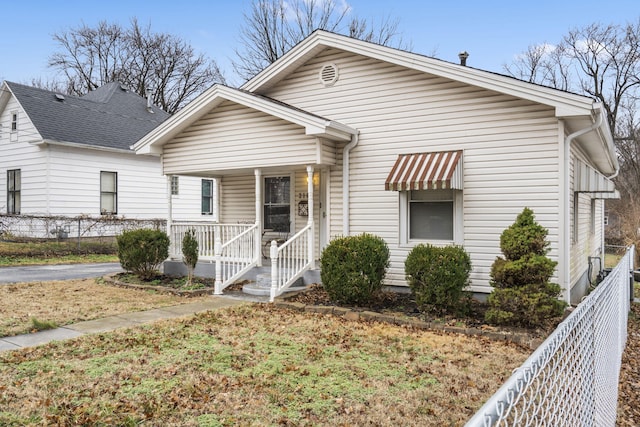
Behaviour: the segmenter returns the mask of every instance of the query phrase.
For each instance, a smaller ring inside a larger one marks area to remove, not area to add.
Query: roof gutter
[[[88,149],[111,152],[131,154],[135,154],[136,153],[129,149],[122,149],[86,144],[55,140],[47,139],[32,142],[32,144],[37,145],[43,144],[70,147]]]
[[[350,200],[350,185],[349,181],[350,171],[350,152],[359,144],[359,132],[355,132],[351,137],[351,142],[346,145],[343,150],[343,236],[350,236],[350,212],[349,208]]]
[[[603,117],[604,115],[600,107],[597,111],[596,121],[591,125],[572,133],[566,137],[564,141],[563,154],[564,165],[563,166],[563,187],[565,196],[563,202],[564,214],[562,219],[563,225],[563,237],[562,235],[563,244],[561,258],[563,271],[562,274],[562,282],[565,288],[565,300],[570,306],[571,302],[570,252],[571,231],[570,226],[571,221],[570,214],[571,203],[570,190],[570,176],[571,144],[573,140],[583,135],[596,130],[602,126],[604,121]],[[616,163],[616,175],[619,168]]]

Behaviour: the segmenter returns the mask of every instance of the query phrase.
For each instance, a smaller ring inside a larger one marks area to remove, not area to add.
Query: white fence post
[[[221,237],[219,232],[214,232],[214,248],[215,270],[215,274],[214,295],[222,295],[222,259],[222,246]]]
[[[271,269],[271,281],[270,298],[270,302],[274,301],[277,293],[278,287],[279,278],[278,257],[278,250],[277,241],[273,240],[270,247]]]

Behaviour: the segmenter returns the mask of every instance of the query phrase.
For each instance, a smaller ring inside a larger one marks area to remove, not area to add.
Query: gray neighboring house
[[[6,214],[72,216],[83,215],[93,216],[114,215],[140,219],[167,218],[167,194],[171,191],[177,217],[185,219],[199,219],[203,214],[210,218],[214,215],[213,203],[209,212],[201,212],[201,183],[199,178],[178,177],[169,183],[162,174],[160,156],[136,155],[130,147],[139,139],[167,119],[170,115],[119,83],[109,83],[81,97],[70,96],[11,82],[3,82],[0,94],[0,213]]]

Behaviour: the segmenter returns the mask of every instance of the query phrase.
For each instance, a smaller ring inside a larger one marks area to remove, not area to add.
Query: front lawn
[[[290,311],[269,305],[247,305],[205,313],[187,319],[166,321],[141,327],[116,331],[19,351],[0,353],[0,425],[169,425],[192,426],[270,425],[330,425],[423,426],[462,425],[526,358],[529,352],[506,343],[454,334],[441,334],[385,324],[357,322],[326,315]]]
[[[97,279],[75,279],[77,280],[7,284],[0,285],[0,337],[26,333],[34,329],[34,320],[60,326],[67,324],[135,311],[139,311],[197,301],[198,299],[186,298],[149,291],[128,289],[124,289],[102,284]]]

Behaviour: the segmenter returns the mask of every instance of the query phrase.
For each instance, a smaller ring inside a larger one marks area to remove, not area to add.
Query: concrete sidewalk
[[[125,327],[130,327],[165,319],[182,317],[198,313],[246,303],[246,299],[242,299],[212,296],[210,300],[165,307],[146,311],[125,313],[104,318],[86,321],[36,333],[0,338],[0,352],[35,346],[50,342],[74,338],[86,334],[106,332]]]

